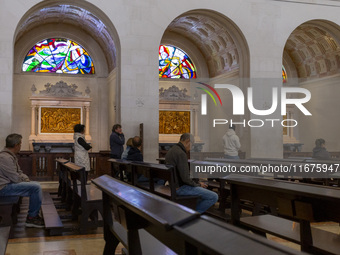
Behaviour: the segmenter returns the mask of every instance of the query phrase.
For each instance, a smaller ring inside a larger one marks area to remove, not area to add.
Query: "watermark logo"
[[[202,115],[206,115],[207,113],[207,96],[206,94],[202,94],[201,97],[201,113]],[[206,87],[212,91],[217,97],[218,98],[221,105],[222,107],[222,102],[220,97],[216,90],[211,86],[205,83],[201,82],[196,82]],[[205,92],[213,99],[215,106],[217,106],[217,105],[216,101],[214,97],[210,91],[204,88],[199,87],[195,87],[202,90]]]
[[[302,105],[307,102],[311,99],[311,95],[310,91],[304,88],[292,87],[282,87],[280,92],[281,92],[280,98],[281,100],[281,115],[286,115],[286,109],[288,104],[294,105],[301,110],[304,115],[311,116],[312,114]],[[244,115],[244,95],[241,89],[235,85],[227,84],[215,84],[213,89],[213,87],[207,84],[199,82],[201,84],[208,87],[210,89],[216,94],[220,101],[222,106],[222,102],[219,95],[214,88],[222,88],[228,89],[231,92],[233,100],[233,115]],[[247,103],[249,111],[255,115],[262,116],[270,115],[276,111],[278,104],[278,88],[272,88],[272,104],[269,109],[261,110],[255,108],[253,101],[253,88],[249,87],[247,91]],[[206,116],[207,112],[207,98],[206,94],[201,94],[201,114]],[[288,98],[287,93],[298,93],[304,95],[304,97],[294,98]],[[210,92],[206,89],[200,88],[210,95],[216,106],[216,101]]]

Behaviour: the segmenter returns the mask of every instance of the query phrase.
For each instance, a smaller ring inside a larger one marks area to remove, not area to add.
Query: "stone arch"
[[[283,53],[283,62],[288,68],[288,75],[292,78],[288,83],[294,86],[300,86],[307,89],[311,92],[312,98],[305,106],[312,113],[312,117],[305,116],[299,111],[295,112],[295,116],[299,123],[298,128],[294,133],[303,145],[303,151],[311,151],[314,146],[315,139],[320,138],[324,138],[327,143],[327,149],[330,151],[336,151],[340,149],[340,143],[333,139],[334,134],[338,132],[340,125],[337,120],[336,111],[340,106],[337,96],[340,92],[339,86],[340,78],[340,26],[328,20],[311,20],[303,23],[293,30],[286,42]]]
[[[108,148],[108,137],[112,124],[121,117],[115,108],[120,104],[120,77],[121,49],[119,36],[111,21],[101,9],[86,1],[71,1],[60,0],[58,1],[43,1],[35,5],[25,13],[19,22],[14,34],[13,93],[13,115],[12,126],[25,137],[29,137],[30,131],[20,127],[20,122],[30,123],[31,117],[29,97],[31,93],[30,88],[34,84],[38,91],[43,89],[46,83],[54,84],[62,80],[69,84],[77,84],[79,91],[84,92],[86,88],[90,87],[92,102],[90,112],[90,130],[93,141],[93,149],[97,151]],[[69,38],[81,44],[90,54],[95,64],[96,71],[95,75],[91,76],[60,74],[26,73],[21,72],[21,64],[30,47],[41,40],[54,37]],[[29,145],[27,141],[23,141],[23,149],[28,149]]]
[[[233,80],[243,91],[248,85],[243,78],[249,78],[250,72],[249,50],[247,42],[242,32],[232,20],[217,11],[201,9],[186,12],[178,16],[170,22],[163,35],[160,44],[171,44],[179,47],[187,53],[196,65],[198,78],[209,78],[213,83],[224,82],[227,80]],[[204,130],[209,130],[210,123],[214,117],[218,116],[227,118],[232,116],[230,94],[221,90],[221,97],[224,97],[226,105],[215,109],[213,115],[209,116],[209,121],[205,121],[199,118],[200,113],[199,110],[195,110],[196,117],[191,120],[196,122],[191,124],[196,127],[190,131],[195,134],[196,139],[204,141],[206,151],[223,151],[221,139],[227,127],[218,128],[214,130],[214,135],[201,133],[195,129],[199,126]],[[181,89],[188,88],[190,81],[175,81],[172,79],[160,79],[159,85],[162,90],[166,89],[174,85]],[[242,139],[244,143],[249,142],[249,131],[245,128],[241,128],[237,131],[242,134]],[[168,139],[174,139],[170,142],[174,142],[179,139],[171,137],[167,138],[160,136],[160,141]],[[194,96],[194,92],[190,92]]]

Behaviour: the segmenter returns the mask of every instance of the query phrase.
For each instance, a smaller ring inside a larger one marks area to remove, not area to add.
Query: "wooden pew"
[[[57,167],[57,171],[59,176],[59,180],[58,195],[61,199],[62,202],[65,202],[66,198],[67,186],[67,171],[65,167],[64,166],[65,163],[69,162],[69,160],[62,158],[58,158],[56,159]]]
[[[54,204],[54,202],[52,198],[48,192],[43,192],[43,195],[41,209],[43,216],[45,225],[45,229],[48,231],[49,235],[61,235],[64,229],[64,227],[56,208]]]
[[[170,200],[186,206],[192,209],[196,209],[197,200],[200,196],[178,196],[176,192],[177,182],[178,184],[176,172],[174,167],[170,165],[159,164],[140,162],[131,162],[133,184],[138,187],[149,191],[154,194],[161,196]],[[138,176],[142,175],[150,180],[147,182],[138,182]],[[158,184],[155,180],[163,180],[169,184],[166,186],[163,184]]]
[[[111,166],[111,175],[112,177],[120,179],[122,181],[126,181],[130,183],[131,183],[131,173],[132,175],[131,168],[131,161],[120,159],[114,159],[110,158],[108,161],[110,162]],[[129,176],[129,178],[124,179],[124,177],[126,177]]]
[[[114,254],[118,243],[121,242],[127,250],[127,254],[191,254],[277,254],[301,254],[300,252],[292,250],[251,234],[232,226],[205,216],[200,216],[200,214],[190,209],[113,178],[104,174],[92,181],[103,193],[104,215],[104,238],[106,243],[103,255]]]
[[[340,172],[340,160],[329,159],[327,160],[323,159],[305,158],[299,158],[278,159],[266,158],[253,158],[241,160],[229,159],[207,158],[204,162],[218,162],[231,165],[245,165],[262,166],[283,167],[290,170],[290,172],[280,172],[260,174],[254,174],[254,176],[259,176],[272,177],[277,179],[288,180],[297,180],[301,182],[321,184],[325,185],[340,186],[340,181],[339,174],[334,173],[334,169],[338,168],[338,173]],[[326,171],[316,172],[316,165],[322,168],[326,166],[333,169],[333,171]],[[314,166],[314,172],[309,175],[305,174],[305,168],[312,169]]]
[[[10,233],[10,226],[0,226],[0,255],[4,255],[6,254],[6,250],[9,237]]]
[[[0,196],[0,216],[1,218],[0,225],[5,226],[12,226],[12,225],[17,223],[17,215],[20,209],[20,203],[21,199],[20,196]]]
[[[270,179],[258,178],[236,175],[230,175],[225,178],[230,185],[231,191],[231,222],[236,225],[249,227],[254,230],[273,234],[291,241],[301,244],[301,250],[317,254],[340,254],[340,236],[321,230],[316,230],[310,226],[310,222],[329,221],[340,222],[340,189],[315,185],[285,181]],[[263,204],[277,209],[277,215],[261,215],[253,217],[248,217],[240,218],[240,201],[243,199],[248,200]],[[295,221],[295,229],[293,223]]]
[[[98,212],[103,215],[102,203],[102,199],[101,192],[93,185],[87,185],[85,169],[71,162],[67,162],[62,164],[68,173],[67,178],[66,185],[70,185],[67,188],[68,190],[72,190],[73,201],[72,208],[72,214],[74,218],[79,218],[79,227],[81,233],[86,233],[90,228],[94,228],[98,227],[103,226],[103,222],[98,214]]]
[[[144,189],[168,199],[186,206],[195,210],[196,206],[197,200],[200,196],[177,196],[176,191],[176,187],[177,177],[175,171],[173,167],[168,165],[143,162],[135,162],[119,159],[109,159],[109,162],[111,162],[111,176],[131,184],[140,188]],[[138,176],[142,175],[150,180],[147,182],[138,182]],[[161,179],[168,183],[167,187],[165,185],[156,183],[155,179]],[[129,178],[125,179],[121,177],[128,174]]]

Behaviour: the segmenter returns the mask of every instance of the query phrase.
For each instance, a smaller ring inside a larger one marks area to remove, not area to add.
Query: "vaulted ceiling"
[[[334,35],[324,27],[313,24],[307,22],[307,23],[301,25],[293,31],[288,39],[284,49],[293,61],[298,74],[298,78],[307,79],[320,78],[338,73],[340,69],[340,50],[339,43]]]
[[[235,43],[235,39],[228,31],[228,26],[218,19],[203,13],[196,13],[192,14],[188,13],[178,17],[168,26],[167,31],[176,33],[180,36],[185,37],[198,47],[205,59],[208,66],[210,77],[214,77],[221,74],[235,70],[238,70],[240,65],[239,49]]]

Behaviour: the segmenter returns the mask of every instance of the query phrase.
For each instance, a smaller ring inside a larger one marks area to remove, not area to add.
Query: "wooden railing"
[[[190,159],[201,160],[205,160],[207,158],[224,158],[224,153],[222,152],[190,152]],[[244,152],[239,152],[239,155],[240,159],[245,159],[246,157],[246,153]]]
[[[311,157],[313,156],[313,152],[295,152],[285,151],[283,156],[283,158],[300,157]],[[332,158],[337,159],[335,158],[340,158],[340,152],[329,152],[329,153],[331,157]]]
[[[57,170],[56,158],[63,158],[71,160],[73,163],[74,159],[73,153],[43,153],[28,151],[23,151],[18,154],[19,164],[24,173],[29,176],[31,180],[44,181],[56,181],[59,179]],[[91,178],[95,178],[104,174],[110,174],[110,164],[107,162],[110,157],[110,151],[102,151],[98,152],[89,152],[91,169],[89,176]]]
[[[73,153],[43,153],[28,151],[23,151],[18,154],[19,164],[24,173],[28,175],[32,180],[43,181],[57,181],[59,177],[58,177],[56,161],[54,161],[58,158],[63,158],[71,160],[73,163]],[[110,164],[107,162],[110,157],[110,151],[101,151],[99,152],[89,152],[90,160],[91,170],[89,174],[90,178],[95,178],[104,174],[110,174]],[[203,160],[208,157],[223,157],[223,152],[207,152],[203,153],[201,152],[196,155],[192,152],[191,158]],[[312,152],[284,152],[284,158],[295,157],[312,157]],[[340,158],[340,152],[330,152],[331,158]],[[245,153],[240,153],[240,159],[245,158]]]

